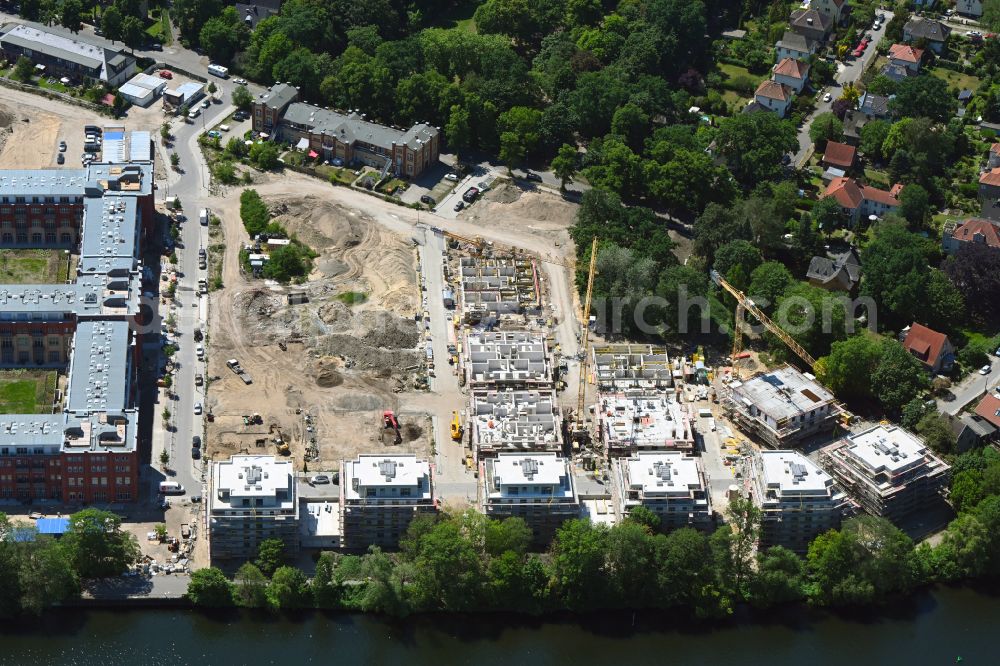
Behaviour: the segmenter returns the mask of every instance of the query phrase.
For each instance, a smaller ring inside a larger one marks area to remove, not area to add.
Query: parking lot
[[[466,210],[475,204],[486,190],[492,187],[499,175],[491,170],[479,168],[472,173],[459,180],[456,186],[448,192],[444,198],[439,200],[434,212],[439,216],[446,219],[456,219]],[[476,187],[479,191],[475,199],[470,203],[463,200],[463,196],[471,187]],[[454,209],[461,201],[462,205],[460,210]],[[445,179],[445,183],[451,182]]]

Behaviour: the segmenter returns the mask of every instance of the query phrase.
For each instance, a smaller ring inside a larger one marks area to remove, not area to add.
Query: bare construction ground
[[[274,438],[279,428],[295,459],[306,461],[310,469],[333,469],[341,459],[379,450],[428,454],[432,435],[428,416],[418,413],[399,413],[402,443],[394,445],[395,434],[382,428],[383,409],[399,410],[398,393],[414,389],[424,372],[421,332],[413,316],[419,312],[420,300],[414,247],[407,236],[387,231],[370,218],[319,196],[279,196],[265,198],[277,221],[319,253],[313,273],[305,284],[281,287],[232,273],[227,254],[226,287],[212,304],[209,375],[213,378],[207,404],[216,418],[208,430],[209,453],[225,457],[244,449],[274,451]],[[246,386],[224,363],[235,357],[254,380]],[[222,211],[230,249],[239,210]],[[243,416],[260,413],[262,424],[244,424]],[[306,303],[289,304],[288,294],[306,294]]]

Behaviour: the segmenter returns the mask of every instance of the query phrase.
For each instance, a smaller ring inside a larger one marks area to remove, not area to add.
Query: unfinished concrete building
[[[471,401],[471,445],[478,459],[509,451],[522,452],[542,451],[557,452],[561,451],[561,419],[554,391],[507,390],[503,391],[475,391]]]
[[[707,529],[712,525],[712,511],[701,459],[678,451],[660,451],[656,452],[641,452],[632,456],[615,460],[612,469],[616,517],[620,520],[626,518],[634,507],[643,506],[659,516],[661,529],[667,531],[684,527]]]
[[[365,550],[372,544],[387,549],[395,549],[415,516],[438,511],[434,489],[433,469],[429,462],[410,454],[393,455],[363,454],[357,460],[341,462],[340,501],[340,534],[343,547],[350,550]]]
[[[501,519],[509,517],[521,517],[533,531],[534,540],[537,545],[547,545],[563,522],[581,516],[581,503],[574,483],[569,461],[552,453],[501,453],[497,457],[486,459],[480,463],[480,499],[483,512],[490,518]]]
[[[635,388],[646,389],[664,389],[672,386],[672,374],[666,348],[658,345],[640,344],[612,344],[593,347],[593,368],[598,388],[602,390],[622,390]]]
[[[845,494],[836,485],[833,478],[799,452],[787,450],[756,450],[749,461],[747,472],[751,499],[762,511],[759,548],[762,550],[778,544],[798,553],[804,553],[812,539],[823,532],[838,528],[844,515],[850,504]]]
[[[552,386],[553,374],[546,341],[543,336],[525,331],[471,333],[467,338],[465,366],[466,385],[473,389],[486,388],[540,388]]]
[[[680,403],[672,393],[633,390],[619,393],[599,393],[595,413],[598,424],[599,439],[605,446],[609,456],[634,455],[642,451],[669,450],[692,452],[695,444],[691,417],[686,406]]]
[[[741,430],[768,445],[777,448],[791,447],[808,437],[833,426],[834,420],[842,411],[831,393],[818,383],[812,375],[807,375],[790,366],[785,367],[757,375],[744,382],[733,382],[724,396],[724,406],[728,415]]]
[[[931,452],[918,437],[897,426],[878,425],[861,433],[850,435],[822,449],[820,453],[820,464],[834,476],[845,490],[868,513],[895,521],[916,510],[936,503],[950,481],[950,467]]]
[[[535,263],[529,259],[513,257],[462,257],[460,262],[461,296],[462,315],[467,323],[498,322],[505,316],[523,314],[539,314],[541,310],[540,285]]]

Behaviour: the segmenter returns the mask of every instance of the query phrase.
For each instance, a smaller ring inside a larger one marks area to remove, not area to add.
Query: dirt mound
[[[522,191],[516,186],[510,183],[505,183],[487,192],[485,196],[486,201],[504,204],[509,204],[515,202],[520,198]]]
[[[363,312],[360,317],[360,325],[364,327],[363,338],[372,345],[388,349],[411,349],[417,346],[420,338],[418,327],[413,320],[407,320],[387,312],[380,311],[378,312]]]
[[[342,375],[338,372],[330,368],[319,373],[316,378],[316,384],[323,388],[332,388],[342,385],[344,380]]]
[[[423,436],[423,429],[418,425],[411,423],[407,423],[400,427],[401,434],[405,441],[413,441],[418,439]]]
[[[0,105],[0,128],[8,128],[17,119],[17,115],[12,110],[5,106]]]

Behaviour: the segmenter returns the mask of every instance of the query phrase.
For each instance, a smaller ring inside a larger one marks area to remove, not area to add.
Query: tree
[[[170,458],[168,450],[165,447],[161,452],[160,457],[159,455],[159,460],[161,464],[164,468],[169,464]]]
[[[104,10],[101,16],[101,27],[104,37],[114,42],[122,40],[123,28],[123,16],[118,8],[113,5]]]
[[[233,605],[233,586],[222,571],[215,567],[209,567],[193,571],[186,593],[189,600],[197,606],[210,607],[227,607]]]
[[[957,442],[948,418],[935,411],[927,414],[919,421],[916,427],[917,432],[934,451],[940,454],[947,454],[952,453]]]
[[[930,197],[928,193],[924,188],[917,184],[907,184],[900,192],[898,196],[900,203],[899,213],[913,226],[922,226],[927,219],[931,211],[930,201]]]
[[[311,257],[303,246],[294,242],[288,245],[283,246],[271,252],[269,260],[264,267],[263,276],[285,283],[295,278],[304,276],[309,272],[311,265]]]
[[[214,17],[206,21],[199,32],[198,42],[214,62],[230,63],[238,48],[240,35],[235,22],[228,19],[235,18],[235,13],[232,17],[222,16]]]
[[[814,144],[818,147],[825,146],[827,141],[840,141],[843,137],[843,123],[832,113],[827,112],[819,115],[814,118],[809,129],[809,135]]]
[[[948,581],[979,577],[987,571],[989,566],[989,551],[991,536],[979,518],[972,514],[964,514],[952,521],[942,536],[941,542],[934,550],[937,574],[940,579]]]
[[[747,289],[752,272],[762,263],[760,251],[755,245],[745,240],[733,240],[720,247],[716,254],[714,268],[738,288]]]
[[[72,515],[67,533],[61,538],[61,546],[66,550],[67,556],[80,576],[84,579],[117,576],[121,574],[138,559],[140,552],[136,539],[132,534],[121,529],[121,517],[114,513],[97,509],[85,509]]]
[[[706,259],[709,265],[713,265],[716,251],[728,242],[737,239],[749,240],[751,236],[749,225],[743,216],[739,214],[740,208],[736,206],[726,206],[714,203],[710,203],[696,220],[693,228],[695,239],[694,246],[697,253]]]
[[[266,590],[266,596],[269,607],[275,610],[302,608],[311,605],[312,600],[309,592],[308,581],[305,575],[300,569],[289,566],[282,566],[276,569]]]
[[[667,330],[683,334],[700,331],[708,327],[709,313],[707,308],[709,292],[709,280],[705,271],[694,268],[692,261],[688,265],[671,266],[662,272],[656,293],[665,301],[663,316],[663,322]],[[696,305],[696,301],[704,303],[706,307]]]
[[[648,133],[650,118],[637,104],[630,102],[615,111],[612,118],[611,133],[621,137],[634,150],[641,149],[643,140]]]
[[[246,86],[242,86],[236,85],[231,94],[231,101],[234,106],[241,110],[248,111],[253,103],[253,96]]]
[[[577,171],[577,159],[578,155],[576,147],[564,143],[559,149],[557,154],[553,159],[550,167],[556,177],[560,179],[560,190],[565,191],[567,184],[573,182],[573,178]]]
[[[145,39],[145,29],[144,22],[139,18],[132,16],[125,16],[122,20],[122,25],[121,29],[122,35],[122,40],[128,47],[134,51],[137,47],[141,46]]]
[[[533,539],[532,531],[522,518],[513,517],[500,520],[487,520],[485,526],[485,552],[491,555],[496,556],[509,551],[522,555],[526,553]]]
[[[751,272],[748,294],[758,306],[767,309],[776,304],[779,298],[795,280],[790,272],[782,262],[770,261],[760,265]]]
[[[452,105],[450,110],[448,121],[445,127],[445,136],[451,149],[455,151],[456,155],[459,155],[471,146],[472,138],[472,132],[469,111],[464,107],[460,105]]]
[[[34,66],[31,60],[22,55],[18,57],[12,75],[14,79],[23,82],[29,82],[33,74],[34,70]]]
[[[963,242],[955,253],[947,259],[944,265],[944,272],[963,296],[969,312],[976,321],[983,323],[995,320],[1000,313],[1000,303],[996,297],[1000,290],[1000,253],[983,243]]]
[[[993,31],[1000,31],[1000,0],[983,0],[982,4],[983,14],[979,21]]]
[[[82,0],[63,0],[60,9],[60,14],[59,21],[60,25],[75,33],[80,31],[84,10],[84,6]]]
[[[922,365],[913,355],[894,339],[885,339],[882,344],[881,357],[871,374],[872,392],[887,412],[897,415],[906,403],[928,388],[929,381]]]
[[[268,586],[267,579],[258,567],[251,563],[247,562],[238,569],[234,581],[234,601],[237,606],[249,608],[263,607],[267,601],[266,591]]]
[[[789,286],[778,300],[774,314],[775,322],[815,356],[819,356],[829,351],[832,341],[843,338],[846,313],[849,302],[845,296],[835,296],[820,288],[804,282],[795,282]],[[765,335],[775,354],[788,357],[791,353],[783,343],[770,333]]]
[[[258,569],[266,576],[272,575],[278,567],[282,565],[285,553],[284,548],[284,544],[280,539],[272,538],[263,540],[259,545],[255,562]]]
[[[780,119],[773,113],[754,113],[750,114],[738,114],[720,121],[716,142],[719,152],[727,160],[735,178],[744,188],[749,189],[762,182],[777,178],[782,170],[782,157],[787,153],[795,151],[798,146],[795,127],[791,122]]]
[[[831,389],[835,394],[844,399],[867,399],[872,397],[871,370],[877,366],[882,352],[882,337],[863,332],[845,340],[832,343],[829,355],[820,359],[817,369],[817,375],[820,381]]]
[[[942,79],[931,76],[906,77],[898,84],[895,97],[890,100],[889,105],[890,110],[898,117],[922,117],[941,122],[945,122],[954,115],[956,104],[954,99],[948,90],[948,84]]]
[[[750,499],[736,498],[726,509],[728,525],[719,528],[713,536],[720,548],[716,555],[719,575],[728,589],[739,598],[748,598],[748,585],[754,565],[753,552],[760,533],[762,514],[760,509]]]
[[[600,525],[596,526],[587,521],[575,519],[562,523],[551,546],[553,584],[564,604],[568,609],[583,610],[599,607],[606,598],[607,579],[603,572],[607,540],[607,529]]]
[[[277,144],[268,141],[254,143],[249,150],[249,158],[257,168],[263,171],[274,169],[278,164],[278,159],[280,155],[280,150]]]
[[[482,573],[482,562],[470,541],[461,534],[457,521],[438,521],[416,539],[412,562],[415,566],[415,577],[412,588],[416,607],[430,609],[461,610],[475,607]]]
[[[874,238],[862,252],[862,263],[865,267],[865,278],[862,284],[861,294],[872,297],[878,307],[879,324],[886,322],[891,326],[901,326],[911,323],[925,309],[924,292],[930,272],[928,265],[928,245],[924,239],[907,231],[903,225],[883,223],[874,228]]]
[[[176,169],[180,163],[180,157],[178,153],[172,151],[170,158],[171,166]]]
[[[20,606],[23,612],[39,615],[47,608],[76,596],[80,590],[79,576],[61,543],[49,537],[39,537],[33,542],[22,543],[18,548],[20,595]]]
[[[240,216],[246,230],[250,237],[253,238],[262,233],[266,228],[270,221],[270,214],[262,199],[256,190],[250,189],[245,189],[240,196]]]
[[[625,519],[643,526],[651,532],[657,531],[661,524],[660,517],[655,513],[646,507],[640,505],[632,508]]]
[[[766,608],[796,602],[804,597],[805,572],[804,561],[793,552],[781,546],[774,546],[758,554],[757,563],[757,571],[750,583],[750,601],[755,607]]]
[[[328,552],[323,552],[317,561],[316,568],[310,589],[312,593],[314,605],[318,608],[335,608],[341,605],[342,590],[336,578],[336,557],[334,553]]]
[[[882,149],[891,127],[889,121],[878,119],[870,121],[861,127],[860,133],[861,139],[860,148],[863,153],[876,161],[880,161],[885,158]]]

